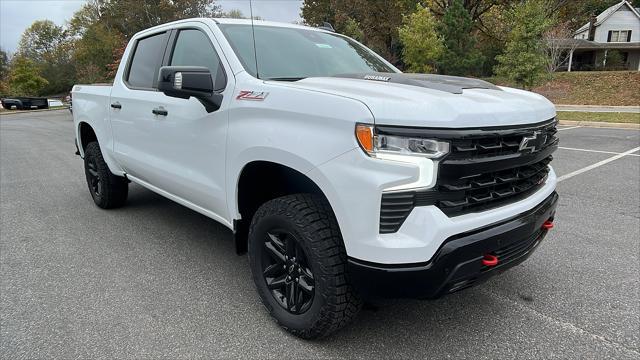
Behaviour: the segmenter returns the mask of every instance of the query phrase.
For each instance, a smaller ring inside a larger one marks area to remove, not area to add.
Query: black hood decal
[[[462,94],[464,89],[488,89],[501,91],[501,89],[491,83],[478,79],[441,75],[423,74],[401,73],[386,73],[376,72],[374,73],[344,74],[336,75],[333,77],[343,78],[358,79],[370,81],[384,82],[416,86],[456,94]]]

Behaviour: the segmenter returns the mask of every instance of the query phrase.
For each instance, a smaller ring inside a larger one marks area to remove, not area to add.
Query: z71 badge
[[[261,92],[245,90],[241,90],[243,91],[240,91],[236,98],[236,100],[243,100],[260,101],[264,101],[268,95],[270,93],[266,92]]]

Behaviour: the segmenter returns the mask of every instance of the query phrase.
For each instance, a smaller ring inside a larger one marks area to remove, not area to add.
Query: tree
[[[307,25],[318,26],[327,21],[340,33],[357,36],[363,36],[359,40],[391,62],[397,65],[402,65],[402,47],[399,39],[398,28],[402,25],[404,16],[414,11],[419,0],[304,0],[301,15]]]
[[[97,0],[98,6],[99,20],[108,30],[115,30],[124,35],[126,40],[139,31],[158,25],[180,19],[196,17],[213,17],[220,14],[220,6],[216,5],[214,0]]]
[[[123,35],[116,30],[110,30],[103,24],[99,22],[89,26],[84,32],[83,36],[75,42],[74,61],[77,68],[77,77],[79,82],[84,83],[104,82],[112,78],[113,72],[109,65],[121,60],[114,57],[118,56],[117,49],[123,49],[127,45]]]
[[[222,13],[218,16],[221,17],[226,18],[241,19],[245,19],[248,17],[245,17],[241,10],[237,9],[233,9],[229,11],[224,13]]]
[[[563,22],[546,31],[544,35],[544,42],[547,59],[547,68],[549,73],[552,73],[556,71],[565,64],[567,64],[571,53],[575,50],[578,44],[577,40],[573,39],[573,32],[570,27],[569,22]]]
[[[0,81],[2,81],[8,73],[9,59],[7,54],[4,50],[0,49]]]
[[[9,78],[9,88],[12,94],[20,96],[31,96],[40,95],[44,87],[48,85],[48,81],[40,75],[40,70],[35,62],[32,60],[22,56],[17,56],[12,60]]]
[[[405,18],[405,23],[399,30],[400,41],[404,47],[402,52],[404,62],[409,65],[409,70],[413,72],[427,73],[433,71],[439,58],[443,55],[444,49],[441,38],[436,31],[436,23],[435,19],[428,8],[417,5],[417,11]]]
[[[17,52],[18,56],[32,60],[40,70],[40,75],[47,80],[47,84],[42,90],[43,93],[48,94],[58,93],[68,91],[72,86],[75,81],[75,70],[72,61],[73,46],[67,32],[63,27],[57,25],[49,20],[40,20],[33,23],[22,34]]]
[[[88,0],[81,8],[74,13],[71,19],[68,23],[68,30],[71,36],[77,39],[82,37],[87,30],[100,21],[101,13],[101,4],[105,0]]]
[[[244,19],[249,19],[249,17],[245,16],[240,9],[233,9],[227,12],[221,12],[215,15],[217,17],[223,18]],[[254,20],[262,20],[262,17],[255,15],[253,17]]]
[[[471,17],[468,12],[463,6],[462,0],[454,0],[445,13],[438,27],[438,31],[444,40],[444,50],[441,57],[438,62],[438,71],[444,74],[453,75],[468,75],[472,74],[477,75],[481,73],[481,67],[484,59],[476,45],[476,39],[472,33],[473,29],[473,23]]]
[[[618,50],[609,50],[606,55],[606,61],[603,60],[603,70],[626,70],[626,65],[623,54]]]
[[[352,38],[358,41],[363,41],[364,39],[364,32],[361,30],[359,22],[352,18],[348,18],[345,22],[344,27],[343,34]]]
[[[337,29],[338,25],[336,22],[336,11],[340,12],[342,9],[337,9],[338,5],[335,0],[304,0],[301,9],[301,17],[304,19],[305,23],[314,26],[318,26],[326,22],[330,23]]]
[[[508,15],[510,28],[504,53],[496,57],[498,64],[495,69],[498,76],[503,77],[514,82],[525,89],[530,89],[539,83],[547,75],[547,61],[544,51],[544,34],[554,25],[554,19],[546,15],[546,10],[549,5],[547,0],[526,0],[510,9]]]
[[[9,91],[8,87],[7,78],[9,71],[9,58],[7,54],[4,50],[0,49],[0,94],[5,94]]]
[[[470,16],[473,22],[480,20],[483,15],[498,6],[507,5],[514,2],[514,0],[466,0],[461,4]],[[428,0],[433,13],[443,17],[446,12],[457,0]]]
[[[39,20],[32,23],[23,33],[20,40],[17,52],[19,56],[23,56],[37,62],[44,62],[66,38],[64,29],[49,20]]]

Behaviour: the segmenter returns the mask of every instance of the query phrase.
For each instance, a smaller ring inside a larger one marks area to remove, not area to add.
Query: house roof
[[[640,11],[632,6],[628,1],[624,0],[610,7],[604,11],[596,17],[596,21],[594,25],[596,27],[600,25],[623,6],[627,6],[639,19],[640,17]],[[586,24],[579,28],[575,33],[580,33],[589,29],[589,23]]]
[[[640,42],[613,42],[603,43],[581,39],[555,39],[551,40],[558,44],[559,47],[567,49],[582,50],[640,50]]]

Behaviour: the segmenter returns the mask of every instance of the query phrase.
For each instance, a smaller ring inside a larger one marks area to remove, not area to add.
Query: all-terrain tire
[[[249,258],[252,275],[262,302],[270,314],[280,326],[296,336],[307,339],[324,337],[343,327],[356,317],[362,306],[362,302],[348,281],[347,266],[347,257],[340,231],[331,207],[326,200],[319,196],[311,194],[296,194],[273,199],[263,204],[254,215],[249,230]],[[307,308],[303,313],[292,313],[279,302],[267,283],[264,260],[270,253],[266,245],[269,241],[268,237],[273,228],[294,236],[295,241],[304,252],[301,256],[313,274],[314,292]]]
[[[98,142],[91,142],[86,147],[84,153],[84,161],[85,173],[90,193],[96,205],[104,209],[110,209],[120,207],[124,205],[127,199],[128,193],[128,181],[126,178],[114,175],[109,169],[102,155]]]

